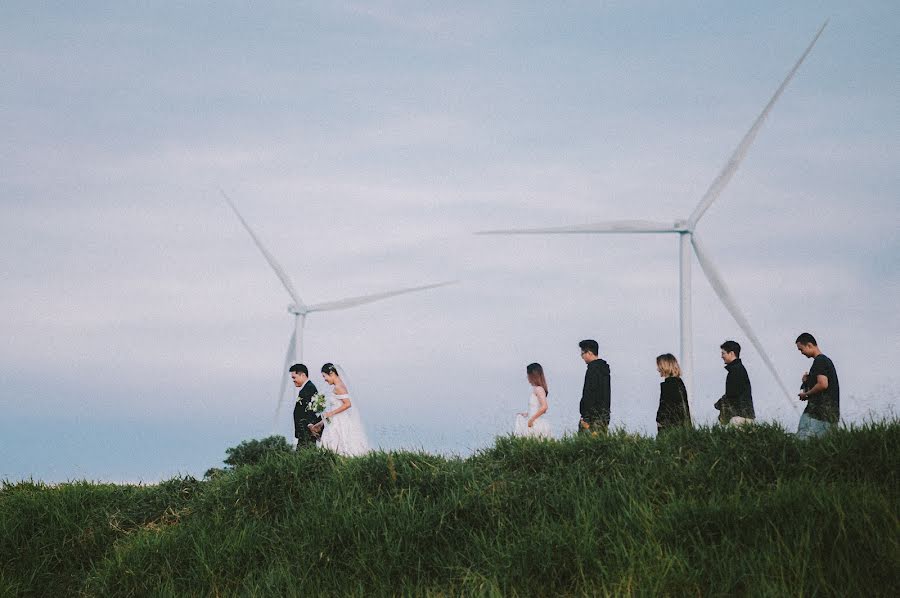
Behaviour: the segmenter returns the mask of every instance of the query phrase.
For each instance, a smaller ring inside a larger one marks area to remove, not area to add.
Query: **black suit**
[[[316,440],[307,427],[308,424],[317,424],[321,419],[318,415],[311,411],[307,410],[311,398],[318,392],[316,387],[311,381],[307,381],[303,387],[299,390],[298,399],[295,404],[293,414],[295,433],[295,437],[298,441],[298,448],[304,445],[314,444]]]

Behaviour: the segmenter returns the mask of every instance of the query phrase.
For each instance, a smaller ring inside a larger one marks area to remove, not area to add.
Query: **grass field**
[[[205,480],[175,479],[153,486],[125,486],[80,482],[51,487],[29,482],[5,484],[0,492],[0,595],[174,596],[179,595],[337,596],[410,595],[451,596],[659,595],[900,596],[900,421],[840,430],[827,437],[801,443],[777,427],[683,430],[654,439],[620,433],[605,437],[541,441],[500,438],[494,447],[462,460],[415,453],[377,453],[349,460],[315,449],[292,455],[272,441],[243,462],[231,453],[232,467]]]

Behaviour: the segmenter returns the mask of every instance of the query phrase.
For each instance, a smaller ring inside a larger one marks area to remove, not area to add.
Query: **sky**
[[[577,341],[595,337],[612,371],[612,426],[652,435],[659,391],[655,355],[678,351],[678,239],[667,235],[475,236],[484,229],[573,225],[613,219],[685,219],[821,24],[829,18],[826,31],[774,109],[733,180],[696,229],[782,377],[793,388],[809,364],[792,342],[803,331],[812,332],[839,372],[845,423],[896,415],[898,401],[900,150],[900,10],[895,2],[651,2],[348,2],[6,2],[0,5],[0,313],[0,480],[153,482],[221,465],[227,447],[271,434],[281,370],[292,325],[289,297],[217,190],[226,190],[308,304],[452,279],[458,284],[352,309],[309,316],[303,359],[315,374],[323,362],[341,363],[374,446],[468,455],[512,430],[514,414],[528,406],[527,363],[543,363],[550,388],[548,417],[556,435],[574,432],[584,368]],[[794,429],[799,415],[693,262],[694,418],[711,424],[725,381],[718,346],[728,338],[742,343],[759,419]],[[289,404],[273,431],[292,436]]]

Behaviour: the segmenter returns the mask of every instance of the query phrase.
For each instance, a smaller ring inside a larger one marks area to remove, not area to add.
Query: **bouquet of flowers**
[[[320,414],[325,411],[326,407],[326,399],[325,395],[321,393],[317,393],[311,398],[309,403],[306,409],[317,414]]]

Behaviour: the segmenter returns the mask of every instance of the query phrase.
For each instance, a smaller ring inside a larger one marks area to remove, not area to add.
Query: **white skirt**
[[[330,418],[330,422],[326,422],[321,437],[320,446],[333,451],[343,456],[360,456],[370,451],[366,434],[357,411],[352,407]]]
[[[533,424],[531,428],[528,427],[528,420],[532,415],[524,416],[517,414],[516,416],[514,432],[515,436],[528,437],[550,438],[552,435],[549,423],[544,416],[539,417]]]

